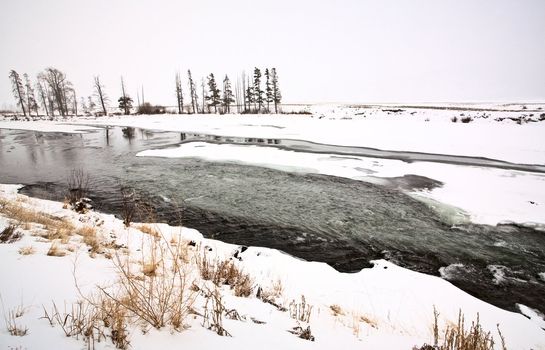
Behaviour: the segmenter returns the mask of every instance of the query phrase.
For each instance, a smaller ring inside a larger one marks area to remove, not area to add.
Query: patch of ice
[[[462,270],[462,273],[465,269],[465,265],[464,265],[460,263],[454,263],[456,264],[451,264],[445,267],[443,267],[439,268],[439,272],[441,277],[447,280],[454,279],[458,276]]]

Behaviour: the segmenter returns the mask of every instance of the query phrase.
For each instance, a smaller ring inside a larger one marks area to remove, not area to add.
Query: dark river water
[[[511,225],[494,226],[470,224],[453,226],[442,221],[441,217],[425,204],[405,194],[400,188],[441,186],[437,181],[420,177],[408,177],[390,180],[386,186],[324,175],[293,173],[240,164],[209,162],[197,159],[175,159],[134,156],[137,152],[152,148],[173,146],[196,139],[217,142],[247,142],[310,151],[337,152],[340,156],[363,153],[361,149],[350,149],[285,140],[248,139],[232,140],[215,137],[115,127],[82,134],[47,133],[0,129],[0,183],[19,183],[27,185],[22,193],[48,199],[62,200],[66,193],[66,179],[71,169],[82,168],[92,177],[90,195],[99,211],[119,214],[121,205],[120,187],[133,188],[142,203],[152,205],[156,220],[183,225],[197,229],[206,236],[230,243],[276,248],[306,260],[326,262],[341,272],[353,272],[370,266],[369,260],[384,258],[416,271],[438,275],[440,268],[445,268],[443,276],[460,288],[477,297],[503,308],[515,311],[517,302],[545,312],[545,282],[538,276],[545,271],[545,233],[526,227]],[[508,163],[500,163],[486,166],[510,167]]]

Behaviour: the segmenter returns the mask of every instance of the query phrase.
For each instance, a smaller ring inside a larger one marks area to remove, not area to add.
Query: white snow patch
[[[25,130],[45,132],[77,133],[83,133],[94,130],[98,130],[99,128],[91,126],[83,125],[71,124],[67,124],[62,122],[52,121],[14,121],[0,120],[0,129],[8,129]]]
[[[543,314],[536,310],[532,308],[526,306],[522,304],[517,304],[517,306],[521,313],[528,317],[531,320],[544,330],[545,330],[545,317]]]

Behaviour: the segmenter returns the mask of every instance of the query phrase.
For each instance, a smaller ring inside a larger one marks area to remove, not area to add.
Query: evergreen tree
[[[93,113],[96,107],[96,105],[94,101],[93,100],[92,96],[88,96],[88,109],[91,114]]]
[[[176,73],[176,94],[178,110],[178,113],[181,114],[183,113],[183,94],[181,82],[180,75],[179,73]]]
[[[275,68],[272,68],[271,71],[272,84],[273,100],[275,108],[275,113],[278,113],[278,106],[280,105],[282,97],[281,94],[279,87],[278,80],[278,76]]]
[[[28,74],[24,73],[25,84],[27,100],[27,106],[29,115],[31,115],[31,111],[34,110],[36,114],[37,117],[38,115],[38,106],[33,88],[30,80]]]
[[[207,100],[209,101],[208,105],[214,107],[214,112],[217,113],[217,106],[221,103],[220,92],[215,81],[215,78],[213,73],[211,73],[208,78],[209,96],[207,96]]]
[[[122,95],[118,100],[119,105],[119,109],[123,110],[126,115],[130,114],[130,110],[132,107],[133,101],[131,97],[127,95]]]
[[[231,83],[227,75],[225,75],[225,77],[223,81],[223,91],[222,104],[227,113],[230,113],[230,105],[235,101],[234,98]]]
[[[130,110],[132,107],[133,100],[126,94],[125,87],[123,79],[123,77],[121,77],[121,82],[122,96],[118,99],[119,107],[120,109],[124,110],[125,115],[129,115],[130,114]]]
[[[265,97],[267,104],[267,113],[270,113],[270,102],[274,102],[273,95],[273,91],[271,85],[270,77],[270,73],[268,68],[266,68],[265,73],[266,80]]]
[[[257,103],[257,112],[258,114],[261,110],[263,105],[264,100],[263,99],[263,92],[260,85],[261,83],[261,77],[262,75],[260,69],[256,67],[254,70],[253,92],[254,96],[254,101],[256,105]]]
[[[26,116],[25,99],[26,99],[24,85],[23,87],[23,82],[20,76],[15,70],[11,70],[9,74],[9,78],[11,79],[12,85],[12,90],[16,100],[17,100],[23,111],[24,116]]]

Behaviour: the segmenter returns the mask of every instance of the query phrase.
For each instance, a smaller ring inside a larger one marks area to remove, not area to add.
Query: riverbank
[[[227,310],[236,309],[241,320],[228,319],[223,313],[223,326],[233,337],[222,337],[202,326],[207,299],[199,291],[186,321],[187,328],[179,332],[166,325],[158,330],[143,326],[144,322],[135,317],[127,325],[128,339],[133,349],[144,349],[148,344],[161,345],[164,349],[185,346],[207,349],[259,347],[263,348],[328,349],[334,346],[363,349],[409,349],[413,346],[432,342],[433,307],[439,311],[439,327],[443,329],[457,320],[459,310],[463,311],[468,322],[478,314],[483,328],[492,332],[499,345],[498,322],[509,349],[545,348],[545,330],[537,317],[534,322],[519,314],[505,311],[472,297],[442,279],[410,271],[383,260],[375,261],[373,267],[354,274],[338,273],[326,264],[307,262],[293,258],[276,250],[256,247],[242,247],[204,238],[197,231],[163,224],[132,224],[127,230],[121,221],[111,216],[92,211],[82,214],[64,208],[62,203],[36,199],[17,194],[18,186],[0,185],[0,196],[3,202],[0,223],[3,229],[12,223],[21,236],[19,240],[0,245],[0,278],[5,281],[0,288],[5,313],[20,307],[24,312],[14,321],[29,330],[24,337],[10,336],[6,330],[0,331],[0,343],[15,347],[82,348],[82,341],[66,337],[59,325],[51,326],[44,317],[44,310],[51,310],[51,300],[64,312],[62,305],[70,305],[90,293],[97,293],[96,284],[110,289],[119,277],[116,273],[116,255],[134,262],[134,274],[143,273],[145,266],[138,264],[151,258],[149,248],[156,239],[152,232],[158,232],[170,246],[182,247],[186,253],[187,279],[200,287],[195,290],[217,289],[210,281],[205,280],[194,262],[205,254],[212,261],[230,260],[251,277],[252,292],[247,296],[237,296],[229,285],[217,287]],[[61,220],[72,226],[63,237],[49,237],[44,226],[30,220],[19,222],[7,205]],[[292,302],[301,306],[301,294],[312,308],[308,322],[291,318],[289,309]],[[298,325],[311,327],[314,343],[288,332]],[[288,308],[285,313],[256,295],[259,288],[275,295],[274,304]],[[82,231],[84,227],[93,228],[96,244]],[[107,348],[113,345],[107,340],[95,344],[96,348]],[[50,253],[54,245],[59,253]],[[142,326],[148,331],[142,335]]]

